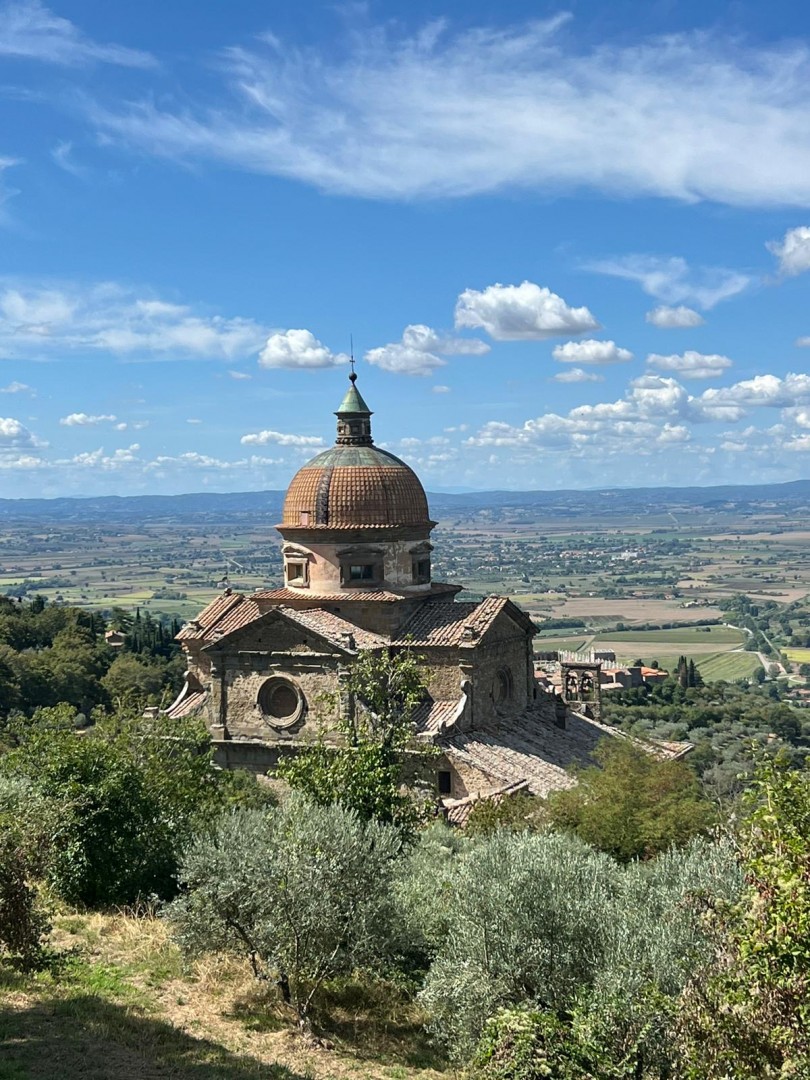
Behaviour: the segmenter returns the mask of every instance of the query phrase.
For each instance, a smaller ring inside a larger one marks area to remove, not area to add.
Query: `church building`
[[[428,758],[437,796],[443,800],[451,820],[463,820],[473,800],[482,797],[500,797],[523,790],[539,795],[573,784],[568,767],[588,763],[598,740],[618,732],[598,722],[586,707],[545,689],[534,677],[533,638],[537,629],[527,614],[506,597],[490,597],[479,603],[456,600],[462,586],[432,580],[432,522],[423,485],[409,465],[372,442],[371,411],[358,391],[355,372],[338,411],[336,444],[303,466],[290,482],[278,530],[283,540],[284,587],[247,595],[227,589],[178,634],[189,664],[184,689],[168,711],[169,716],[202,715],[210,731],[221,764],[270,772],[279,758],[316,737],[328,711],[325,701],[341,701],[342,676],[361,651],[412,650],[422,659],[427,696],[414,718],[419,739],[436,745],[441,753]]]

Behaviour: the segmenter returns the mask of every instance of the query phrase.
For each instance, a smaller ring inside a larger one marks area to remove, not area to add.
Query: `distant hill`
[[[482,491],[453,494],[428,493],[432,516],[437,518],[490,511],[518,511],[528,515],[534,510],[557,516],[568,516],[578,513],[594,514],[684,508],[744,512],[748,509],[776,506],[783,509],[810,507],[810,479],[784,483],[709,487],[607,488],[599,490],[525,491]],[[39,499],[0,499],[0,520],[55,520],[74,523],[107,521],[166,521],[171,519],[225,521],[246,520],[274,524],[280,520],[285,491],[270,490],[259,492],[213,493],[208,492],[178,495],[150,495]]]

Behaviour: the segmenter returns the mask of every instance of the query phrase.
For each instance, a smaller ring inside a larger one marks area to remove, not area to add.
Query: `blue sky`
[[[545,488],[784,481],[810,474],[810,8],[792,3],[579,0],[566,4],[443,0],[357,3],[143,0],[136,4],[0,2],[0,494],[10,496],[282,488],[300,464],[333,439],[333,412],[344,392],[350,335],[378,441],[414,464],[428,488]]]

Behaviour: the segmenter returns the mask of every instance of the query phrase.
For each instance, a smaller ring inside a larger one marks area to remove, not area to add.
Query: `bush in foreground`
[[[190,847],[181,866],[180,881],[185,891],[168,912],[183,950],[191,955],[217,951],[240,955],[250,962],[257,977],[276,982],[284,999],[295,1008],[300,1028],[309,1027],[313,999],[325,981],[354,971],[374,968],[389,954],[394,930],[393,906],[390,899],[394,865],[401,843],[396,828],[373,821],[363,821],[358,814],[337,804],[322,807],[300,796],[292,796],[277,810],[235,810],[221,817],[209,834],[199,836]]]

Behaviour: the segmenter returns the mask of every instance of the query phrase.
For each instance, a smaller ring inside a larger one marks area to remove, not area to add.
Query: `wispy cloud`
[[[148,53],[118,45],[95,42],[68,20],[55,14],[38,0],[14,0],[0,7],[0,55],[16,58],[34,60],[66,66],[75,66],[96,62],[146,69],[155,65],[155,59]]]
[[[20,165],[21,161],[15,158],[0,156],[0,224],[7,223],[8,219],[5,205],[14,197],[19,194],[19,189],[9,186],[5,181],[4,174],[7,169]]]
[[[339,48],[300,50],[268,33],[259,44],[228,49],[222,56],[223,97],[212,109],[160,106],[147,98],[124,109],[96,106],[90,116],[105,133],[148,152],[177,159],[220,160],[240,169],[295,178],[327,191],[378,198],[461,197],[508,188],[569,192],[585,187],[622,195],[715,201],[736,205],[807,205],[810,201],[810,45],[758,46],[699,32],[584,48],[573,32],[561,33],[565,17],[497,29],[479,28],[455,32],[448,21],[436,22],[407,37],[382,28],[355,33]]]
[[[73,156],[73,144],[69,141],[59,141],[51,151],[51,155],[55,163],[62,169],[70,174],[79,178],[83,178],[87,175],[88,171],[85,167],[78,163]]]
[[[686,260],[680,257],[663,257],[633,254],[614,258],[591,261],[584,267],[590,271],[637,282],[645,293],[669,304],[693,304],[703,309],[710,309],[720,302],[739,294],[751,285],[752,279],[749,275],[733,270],[719,267],[690,267]],[[656,323],[655,318],[649,318],[650,322]],[[688,309],[680,308],[682,314]],[[693,320],[689,325],[696,325]]]
[[[162,300],[149,292],[108,282],[88,285],[0,280],[0,353],[8,358],[31,359],[56,358],[65,354],[104,353],[126,359],[219,359],[232,362],[258,353],[270,330],[249,318],[227,317],[196,312],[190,306]]]
[[[108,423],[114,424],[118,418],[112,414],[90,414],[83,412],[75,412],[59,419],[60,425],[70,427],[78,427],[97,426],[101,424]]]

